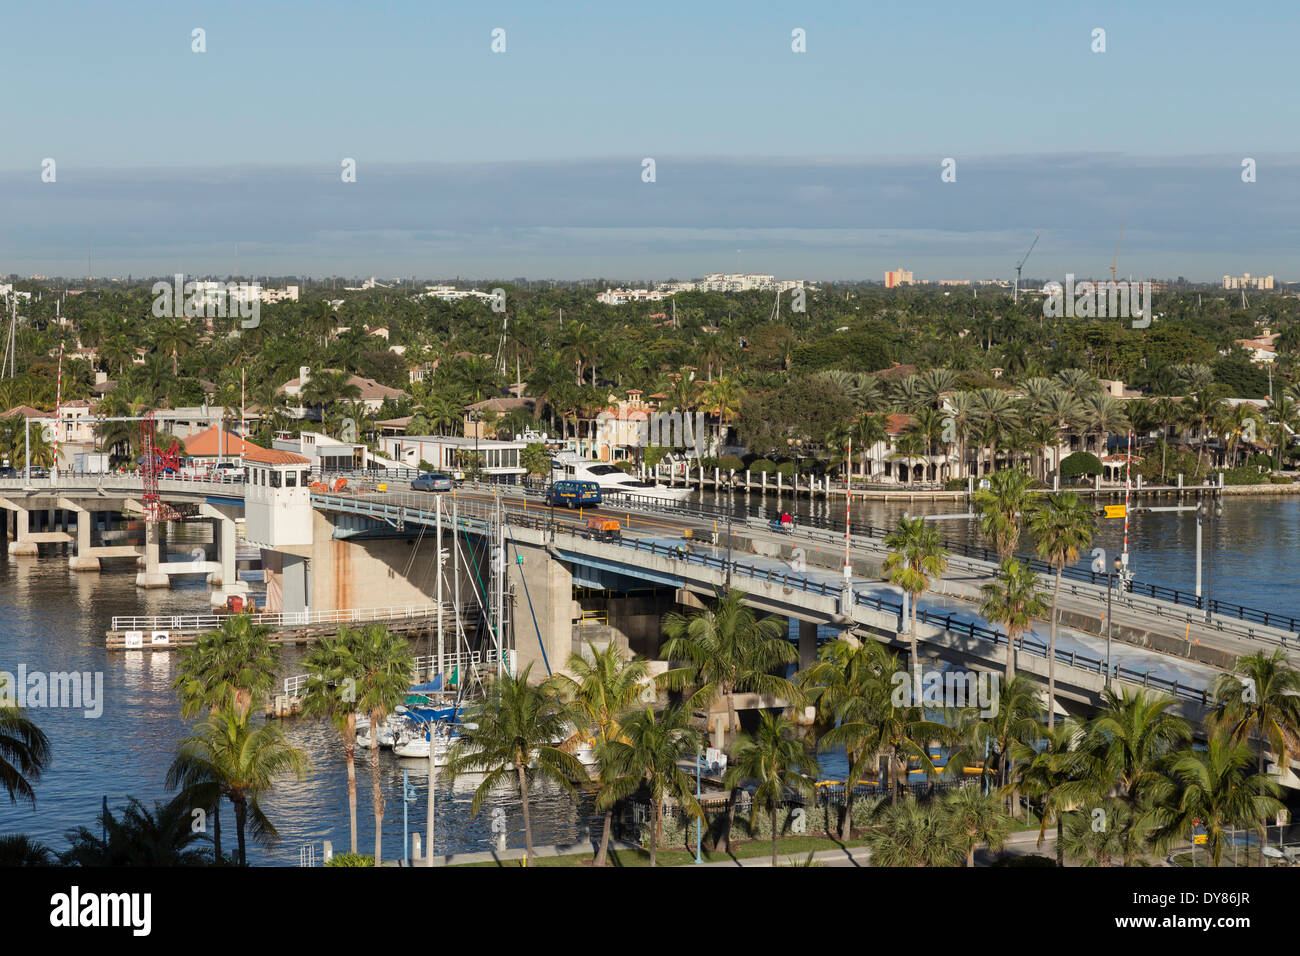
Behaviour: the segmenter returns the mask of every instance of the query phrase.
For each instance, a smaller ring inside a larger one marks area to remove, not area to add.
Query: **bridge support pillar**
[[[817,635],[818,627],[817,622],[800,620],[798,639],[799,665],[800,669],[807,668],[815,662],[817,654]]]
[[[214,536],[220,570],[208,574],[208,583],[214,587],[210,597],[213,606],[220,606],[225,604],[228,597],[235,595],[245,597],[249,589],[247,583],[239,580],[236,568],[236,527],[233,519],[223,517],[214,520]]]
[[[38,544],[30,538],[30,512],[24,508],[17,508],[15,512],[15,540],[8,543],[8,553],[12,555],[38,555]]]
[[[85,509],[76,511],[76,553],[69,558],[69,566],[72,571],[100,571],[100,562],[98,558],[90,554],[91,548],[91,534],[93,525],[94,513]]]
[[[144,568],[136,575],[136,586],[144,588],[165,588],[170,586],[170,581],[167,575],[160,572],[160,527],[158,523],[146,522],[145,527],[144,553],[142,559]]]

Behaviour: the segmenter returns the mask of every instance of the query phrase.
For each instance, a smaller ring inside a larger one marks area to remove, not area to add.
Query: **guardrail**
[[[324,624],[364,623],[428,618],[438,614],[438,604],[301,612],[262,612],[248,615],[252,623],[274,627],[305,626]],[[198,630],[205,631],[220,628],[223,622],[232,618],[231,614],[191,614],[193,615],[113,616],[111,626],[112,631],[165,629],[170,630]],[[442,605],[444,613],[455,610],[455,606],[448,601]]]
[[[733,560],[730,564],[732,573],[825,597],[837,597],[843,594],[843,585],[816,581],[785,571],[779,571]],[[1161,690],[1177,698],[1207,704],[1209,699],[1209,691],[1113,663],[1111,673],[1113,678]],[[952,614],[918,609],[917,619],[951,632],[1005,647],[1009,638],[999,631],[971,621],[961,621]],[[614,542],[618,546],[684,561],[725,572],[729,563],[726,559],[690,551],[684,546],[673,546],[633,539]],[[1057,662],[1106,676],[1105,660],[1077,652],[1058,649],[1055,654]],[[890,614],[902,621],[903,611],[902,604],[882,597],[854,592],[854,604]],[[1021,638],[1015,643],[1018,649],[1044,659],[1048,657],[1048,646],[1031,638]]]
[[[495,648],[482,651],[448,653],[443,655],[443,671],[481,665],[494,664],[497,658]],[[411,683],[414,685],[420,682],[422,675],[438,674],[438,655],[424,655],[415,657]],[[314,675],[308,674],[301,674],[285,678],[283,682],[284,693],[291,696],[299,696],[306,685]]]

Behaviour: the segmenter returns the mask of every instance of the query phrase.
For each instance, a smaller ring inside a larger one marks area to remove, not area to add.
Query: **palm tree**
[[[33,840],[25,834],[12,834],[0,837],[0,868],[25,867],[44,867],[54,865],[54,852],[47,846]]]
[[[1156,794],[1165,781],[1164,770],[1174,753],[1191,739],[1191,729],[1186,720],[1168,711],[1174,702],[1168,696],[1148,694],[1142,690],[1123,688],[1117,693],[1109,689],[1102,692],[1102,712],[1090,722],[1088,737],[1083,746],[1095,763],[1094,779],[1115,783],[1115,796],[1131,811],[1132,824],[1126,834],[1125,857],[1136,855],[1134,843],[1144,827]]]
[[[1098,866],[1108,867],[1118,863],[1126,867],[1143,865],[1142,849],[1148,841],[1151,823],[1150,815],[1136,814],[1121,801],[1110,799],[1090,808],[1067,814],[1068,819],[1063,835],[1058,836],[1058,844],[1063,846],[1064,855],[1087,867]]]
[[[615,641],[609,641],[603,650],[590,642],[586,653],[572,653],[567,664],[568,674],[556,674],[553,683],[563,698],[571,703],[576,714],[597,742],[597,747],[622,739],[620,718],[639,698],[649,684],[648,662],[642,659],[626,659]],[[594,866],[605,866],[614,810],[612,801],[605,809],[601,840],[594,862]],[[605,789],[609,789],[611,777],[602,759],[600,777]]]
[[[4,703],[7,697],[12,699],[13,689],[6,689],[7,679],[0,675],[0,787],[5,788],[12,805],[21,800],[31,806],[35,806],[34,786],[49,763],[50,747],[46,736],[24,713],[24,709]]]
[[[379,765],[378,736],[388,715],[404,701],[410,689],[415,663],[407,640],[393,633],[381,624],[366,626],[360,633],[342,633],[348,629],[340,628],[340,638],[349,643],[358,673],[355,688],[356,708],[369,716],[372,744],[369,751],[372,782],[372,798],[375,821],[375,866],[381,863],[384,802]]]
[[[1005,562],[1011,557],[1018,542],[1025,515],[1030,509],[1034,496],[1030,489],[1032,480],[1027,472],[1019,468],[1009,468],[990,475],[988,489],[977,489],[973,500],[981,534],[993,540],[1001,562]]]
[[[974,867],[975,849],[983,843],[992,851],[1000,852],[1011,829],[1011,819],[996,796],[983,794],[977,786],[964,785],[951,792],[942,800],[941,807],[946,825],[964,852],[965,867]]]
[[[1287,446],[1288,436],[1300,429],[1300,405],[1290,393],[1284,391],[1272,398],[1264,410],[1265,417],[1273,426],[1277,460],[1277,469],[1281,469],[1282,450]]]
[[[871,865],[883,867],[914,867],[959,866],[965,858],[967,837],[951,825],[939,801],[932,800],[922,803],[910,796],[906,800],[883,809],[878,816],[878,825],[867,831],[866,842],[871,852]]]
[[[692,704],[707,708],[720,694],[727,702],[727,724],[722,733],[729,733],[737,724],[734,693],[746,691],[799,703],[802,697],[796,684],[771,672],[798,659],[797,649],[783,637],[780,619],[770,616],[759,619],[744,602],[744,591],[732,591],[724,596],[719,593],[713,606],[685,615],[673,611],[664,617],[662,628],[667,638],[659,650],[665,660],[683,662],[683,666],[667,670],[657,678],[660,685],[676,692],[693,685]]]
[[[896,530],[885,536],[883,544],[892,551],[885,559],[882,570],[890,582],[902,588],[911,598],[910,633],[910,666],[913,674],[914,698],[919,700],[920,675],[917,630],[917,600],[928,588],[931,579],[940,577],[947,568],[947,551],[937,529],[923,518],[904,518],[900,519]]]
[[[239,714],[247,714],[254,703],[273,686],[279,662],[270,645],[268,626],[253,623],[250,614],[244,613],[224,619],[219,628],[199,636],[194,644],[184,650],[172,686],[180,698],[182,717],[191,718],[205,711],[215,711],[231,701]]]
[[[449,752],[447,773],[453,778],[469,773],[484,773],[471,801],[471,816],[477,816],[487,795],[503,784],[512,783],[521,798],[525,837],[525,865],[531,865],[534,856],[531,814],[531,795],[536,781],[551,781],[571,793],[576,792],[572,781],[586,779],[587,773],[577,758],[555,744],[570,734],[572,713],[550,685],[529,685],[530,664],[516,677],[506,673],[490,682],[486,696],[467,709],[463,732]]]
[[[1037,576],[1032,570],[1013,557],[1004,561],[995,580],[980,587],[984,596],[980,611],[990,623],[1003,625],[1008,642],[1005,675],[1006,682],[1011,682],[1015,676],[1015,652],[1018,641],[1032,630],[1032,618],[1046,614],[1047,607],[1037,589]],[[1049,700],[1049,708],[1055,705]]]
[[[731,755],[724,782],[729,789],[734,789],[747,780],[757,781],[751,809],[751,824],[760,804],[766,804],[770,817],[772,844],[772,865],[776,867],[778,835],[777,816],[789,788],[808,797],[815,791],[815,776],[819,769],[812,745],[806,737],[797,735],[795,726],[789,718],[763,710],[757,732],[740,740]]]
[[[970,707],[953,721],[958,738],[967,742],[964,752],[950,756],[949,763],[954,764],[969,758],[981,761],[981,780],[986,789],[989,772],[988,750],[995,751],[998,763],[998,783],[1006,797],[1012,796],[1010,785],[1014,769],[1014,756],[1018,746],[1039,739],[1041,726],[1037,719],[1040,708],[1038,688],[1029,678],[1019,676],[1011,680],[1002,682],[998,691],[997,705],[988,715]]]
[[[1182,422],[1184,417],[1182,407],[1170,398],[1166,397],[1157,400],[1153,409],[1152,418],[1161,430],[1161,482],[1165,482],[1168,442],[1168,430]]]
[[[1055,726],[1055,659],[1059,595],[1064,567],[1077,561],[1080,553],[1091,544],[1093,529],[1093,518],[1090,511],[1073,491],[1050,495],[1036,503],[1029,514],[1028,527],[1035,539],[1037,555],[1049,562],[1055,568],[1055,581],[1052,600],[1048,660],[1048,731]]]
[[[816,662],[797,676],[800,686],[817,711],[818,745],[823,748],[839,745],[844,746],[848,765],[844,781],[845,803],[840,827],[841,839],[848,840],[851,835],[853,806],[856,798],[856,788],[871,768],[878,774],[879,756],[874,747],[878,732],[873,698],[881,689],[881,678],[890,660],[882,645],[875,641],[839,638],[823,647]]]
[[[853,424],[851,433],[854,444],[859,448],[860,460],[859,472],[863,477],[867,477],[867,457],[872,448],[887,439],[886,421],[883,416],[868,413],[860,416]]]
[[[1055,471],[1059,476],[1060,466],[1060,447],[1062,440],[1062,433],[1066,432],[1080,422],[1083,416],[1083,409],[1078,399],[1070,392],[1062,388],[1051,388],[1043,397],[1038,406],[1037,413],[1039,417],[1048,421],[1056,433],[1055,454]]]
[[[205,842],[208,838],[192,826],[192,806],[184,793],[165,803],[157,801],[152,811],[139,799],[132,797],[118,817],[106,809],[97,816],[102,829],[102,836],[83,826],[69,833],[70,849],[59,856],[59,865],[87,867],[168,867],[205,865],[213,862],[208,853],[194,844]]]
[[[690,726],[690,711],[687,707],[671,706],[657,716],[652,705],[626,715],[622,723],[622,737],[605,745],[605,759],[609,763],[612,781],[608,789],[606,800],[627,798],[642,788],[648,790],[652,806],[650,845],[650,866],[655,866],[665,798],[674,799],[690,819],[703,819],[703,812],[692,793],[693,782],[679,765],[683,759],[697,754],[702,742],[699,733]]]
[[[305,717],[326,717],[340,734],[347,771],[350,830],[350,852],[357,853],[357,785],[355,760],[358,705],[355,688],[363,673],[356,657],[357,632],[343,628],[338,635],[321,637],[313,645],[304,662],[309,674],[302,698],[302,711]]]
[[[287,743],[281,729],[271,722],[253,730],[249,713],[240,713],[235,707],[223,707],[198,726],[195,733],[183,741],[167,775],[167,786],[183,788],[182,793],[196,805],[207,806],[214,792],[231,800],[234,810],[237,839],[237,863],[246,865],[246,832],[250,823],[254,840],[272,842],[278,839],[278,833],[260,805],[261,797],[273,790],[276,779],[290,772],[300,781],[305,777],[309,764],[305,755]]]
[[[1012,752],[1020,763],[1013,779],[1012,788],[1040,801],[1040,824],[1037,845],[1041,847],[1049,820],[1055,819],[1057,834],[1056,855],[1058,867],[1064,867],[1064,814],[1085,800],[1098,796],[1098,784],[1090,773],[1090,764],[1081,748],[1086,736],[1086,729],[1072,720],[1066,720],[1058,727],[1048,727],[1042,739],[1030,744],[1019,742]]]
[[[1266,657],[1263,650],[1237,659],[1233,674],[1221,674],[1216,681],[1213,693],[1215,703],[1208,722],[1212,729],[1225,731],[1234,743],[1243,744],[1253,737],[1257,740],[1257,778],[1265,780],[1265,748],[1274,754],[1277,767],[1287,768],[1300,745],[1300,672],[1290,667],[1280,648]],[[1263,843],[1260,852],[1262,865]]]
[[[1252,755],[1247,744],[1233,740],[1229,733],[1211,734],[1205,751],[1184,751],[1172,759],[1168,782],[1157,790],[1154,813],[1155,825],[1150,837],[1152,843],[1163,852],[1176,840],[1190,838],[1196,825],[1204,828],[1213,866],[1219,866],[1230,829],[1238,827],[1257,829],[1264,836],[1261,821],[1283,809],[1284,805],[1277,797],[1280,792],[1278,784],[1266,775],[1249,773]]]

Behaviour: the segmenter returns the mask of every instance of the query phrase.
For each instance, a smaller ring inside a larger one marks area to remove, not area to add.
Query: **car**
[[[230,461],[222,461],[214,464],[210,471],[210,478],[214,481],[229,483],[244,481],[244,470],[241,463]]]
[[[436,492],[451,491],[454,486],[453,478],[443,473],[423,473],[411,482],[411,490]]]
[[[21,477],[21,473],[15,468],[9,465],[0,466],[0,479],[7,478],[14,478]]]
[[[552,507],[560,505],[570,508],[579,507],[594,507],[600,505],[602,499],[600,487],[595,481],[565,480],[555,481],[546,491],[545,502]]]

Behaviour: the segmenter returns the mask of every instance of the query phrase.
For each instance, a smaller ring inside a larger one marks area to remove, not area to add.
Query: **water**
[[[0,668],[13,673],[24,662],[28,671],[86,671],[103,673],[103,716],[88,720],[80,710],[32,709],[28,713],[49,738],[53,753],[51,764],[36,786],[36,809],[0,802],[0,833],[24,832],[58,851],[67,850],[66,831],[83,825],[97,832],[96,818],[105,795],[111,809],[135,795],[149,806],[172,795],[164,785],[168,766],[192,724],[180,719],[177,699],[169,687],[175,671],[172,653],[106,651],[103,637],[114,615],[206,611],[208,590],[201,577],[179,578],[172,590],[137,591],[132,562],[114,563],[99,574],[77,574],[51,549],[39,558],[0,556]],[[304,751],[312,765],[311,776],[300,783],[288,777],[263,802],[265,812],[280,832],[280,843],[267,847],[249,844],[250,863],[296,865],[301,844],[320,842],[329,839],[337,852],[349,849],[346,771],[338,733],[327,722],[296,719],[281,722],[290,742]],[[524,841],[519,801],[507,792],[491,796],[478,816],[470,818],[469,807],[478,778],[438,786],[435,850],[438,854],[492,849],[497,838],[491,831],[494,809],[504,808],[508,847],[521,847]],[[418,799],[410,808],[410,829],[424,833],[427,801],[427,762],[402,760],[381,750],[380,772],[386,805],[382,851],[388,860],[402,854],[402,771],[407,768]],[[534,841],[539,845],[579,841],[595,818],[589,796],[575,802],[555,787],[543,787],[533,800]],[[369,753],[357,751],[358,850],[372,853],[374,836]],[[305,648],[286,648],[282,653],[283,675],[300,673]],[[233,815],[228,804],[222,808],[223,850],[234,848]],[[177,535],[168,543],[173,554],[190,557],[185,537]]]
[[[138,591],[133,585],[134,566],[119,564],[97,574],[74,574],[51,548],[41,558],[0,557],[0,668],[13,671],[23,662],[29,670],[103,672],[105,703],[102,717],[86,720],[79,711],[46,709],[30,712],[51,740],[54,760],[37,786],[36,809],[0,803],[0,833],[24,832],[58,850],[66,849],[65,831],[82,825],[93,828],[104,795],[112,808],[134,795],[149,803],[169,797],[164,782],[168,765],[188,731],[169,686],[175,669],[170,653],[106,652],[102,639],[113,615],[192,612],[207,607],[207,590],[199,578],[180,579],[171,591]],[[1271,498],[1224,498],[1224,516],[1206,537],[1214,552],[1214,595],[1228,600],[1300,616],[1300,589],[1291,562],[1300,538],[1300,499]],[[296,865],[300,845],[330,839],[337,851],[348,849],[346,774],[337,733],[325,723],[295,719],[282,722],[290,741],[308,754],[313,774],[301,784],[288,779],[262,802],[283,839],[271,848],[250,844],[250,862]],[[1190,589],[1194,578],[1195,517],[1189,514],[1136,515],[1130,527],[1131,564],[1139,580]],[[493,795],[477,818],[468,816],[474,780],[439,786],[436,853],[486,850],[494,846],[493,810],[505,809],[508,846],[523,846],[522,823],[517,800],[508,794]],[[399,856],[402,839],[401,770],[409,769],[418,800],[410,809],[412,830],[424,831],[427,784],[424,761],[402,761],[386,751],[380,754],[380,772],[387,804],[384,826],[384,855]],[[577,842],[600,825],[587,796],[576,802],[552,787],[536,795],[533,817],[536,844]],[[856,502],[853,521],[891,526],[902,513],[960,512],[963,503]],[[370,853],[373,841],[368,753],[359,752],[357,765],[359,850]],[[785,507],[842,521],[843,502],[787,502]],[[1096,544],[1114,556],[1121,545],[1122,521],[1102,522]],[[943,521],[942,533],[949,539],[978,541],[969,521]],[[283,673],[299,673],[302,648],[283,651]],[[823,763],[823,775],[834,776],[843,758],[829,753]],[[173,552],[188,558],[187,540],[178,535],[169,543]],[[223,813],[225,844],[233,847],[232,814]],[[707,503],[724,500],[708,493]]]

